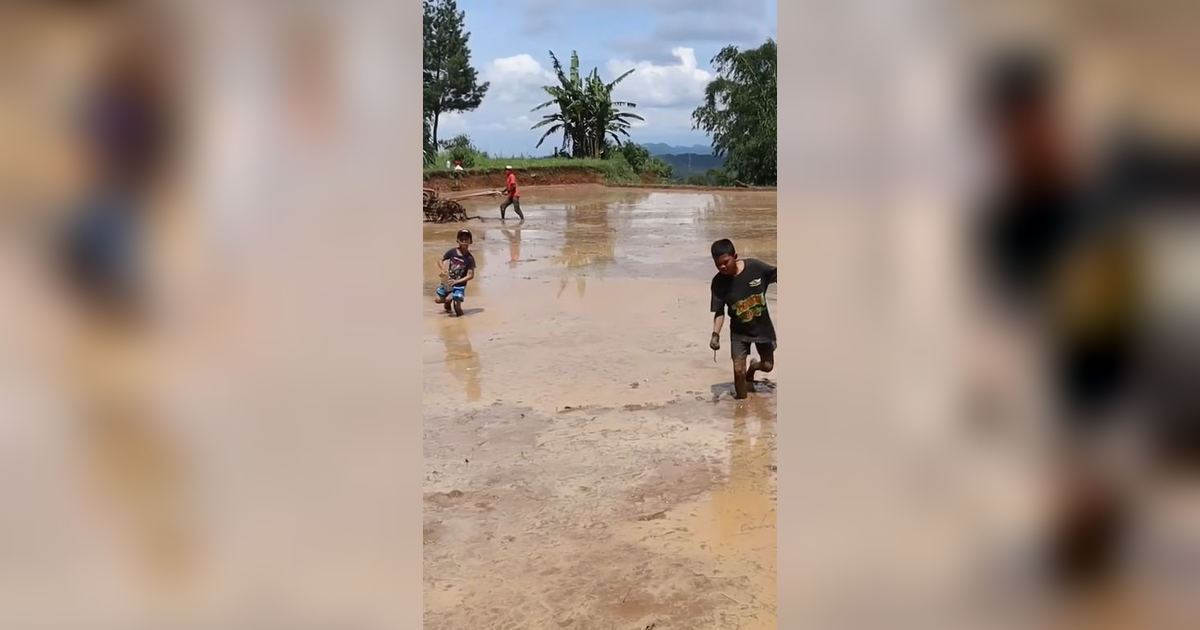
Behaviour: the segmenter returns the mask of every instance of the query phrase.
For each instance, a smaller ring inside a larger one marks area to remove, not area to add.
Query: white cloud
[[[525,16],[542,17],[574,8],[593,10],[633,9],[671,16],[676,16],[683,12],[692,15],[718,14],[728,16],[757,17],[765,12],[766,2],[759,0],[757,2],[744,0],[576,0],[572,2],[563,2],[559,0],[521,0],[520,4]]]
[[[694,49],[682,47],[671,50],[678,62],[674,64],[660,65],[648,61],[610,60],[606,68],[613,79],[631,68],[636,70],[615,89],[614,97],[636,103],[640,107],[679,108],[695,108],[703,100],[704,90],[713,77],[711,73],[698,67]]]
[[[529,131],[531,127],[536,122],[528,116],[524,115],[506,118],[502,120],[490,122],[480,127],[481,129],[489,131]]]
[[[531,112],[532,108],[548,99],[541,87],[557,82],[551,70],[529,53],[489,60],[481,69],[482,78],[492,85],[480,108],[461,114],[461,120],[444,119],[438,136],[445,138],[464,132],[469,121],[471,139],[483,149],[502,154],[516,154],[533,150],[544,129],[531,130],[532,126],[553,109]],[[615,99],[635,102],[639,106],[632,111],[644,117],[646,121],[634,123],[635,137],[642,141],[691,136],[691,111],[702,103],[704,89],[712,77],[711,72],[699,68],[693,48],[676,48],[670,61],[651,62],[614,59],[600,64],[602,78],[610,81],[631,68],[637,69],[616,88]],[[558,144],[556,136],[547,139],[540,152]],[[590,72],[590,64],[582,69]]]
[[[645,127],[657,130],[682,131],[691,129],[692,123],[691,114],[695,107],[653,108],[639,108],[635,111],[645,119],[645,123],[637,123],[633,127]]]
[[[455,112],[443,113],[439,118],[438,129],[438,134],[439,140],[446,139],[458,134],[467,133],[469,129],[469,125],[463,113]]]
[[[483,73],[485,79],[491,83],[488,95],[503,103],[511,103],[538,98],[543,94],[542,87],[554,81],[555,77],[529,54],[520,54],[515,56],[494,59],[486,67]]]

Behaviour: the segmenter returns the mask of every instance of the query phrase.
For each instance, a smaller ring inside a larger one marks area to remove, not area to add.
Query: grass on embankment
[[[528,158],[479,158],[474,166],[465,170],[464,175],[487,175],[503,173],[507,165],[523,172],[540,172],[551,173],[559,171],[594,171],[602,174],[606,182],[616,184],[635,184],[642,180],[624,159],[608,159]],[[423,172],[426,176],[444,177],[452,175],[443,165],[436,164],[425,168]]]
[[[708,183],[689,183],[676,180],[662,181],[649,174],[644,178],[639,174],[622,158],[606,159],[534,158],[490,158],[479,157],[472,168],[465,169],[460,175],[478,185],[481,177],[503,187],[503,176],[506,166],[511,166],[520,173],[531,175],[535,180],[526,184],[536,184],[537,178],[545,176],[544,182],[554,182],[556,175],[567,176],[569,182],[571,173],[589,172],[599,174],[603,184],[618,187],[636,187],[647,186],[683,190],[774,190],[775,187],[746,187]],[[428,182],[453,180],[456,176],[454,171],[445,169],[444,163],[424,167],[423,174]]]

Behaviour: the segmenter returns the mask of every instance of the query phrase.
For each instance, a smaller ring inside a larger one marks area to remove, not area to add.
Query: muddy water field
[[[677,192],[580,186],[529,188],[524,197],[525,220],[500,221],[496,199],[469,199],[477,274],[466,290],[465,317],[451,318],[427,297],[424,338],[424,564],[425,628],[775,628],[776,619],[776,381],[787,364],[761,379],[749,401],[733,401],[727,331],[717,356],[707,347],[709,282],[714,272],[707,248],[716,238],[731,237],[744,255],[776,263],[776,197],[774,192]],[[425,225],[424,278],[428,297],[437,285],[437,263],[462,225]]]

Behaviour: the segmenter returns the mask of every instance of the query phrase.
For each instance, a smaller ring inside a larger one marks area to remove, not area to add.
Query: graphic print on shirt
[[[766,298],[765,293],[752,295],[738,302],[733,305],[733,315],[739,319],[742,323],[747,323],[759,316],[765,311],[766,305]]]
[[[449,265],[448,274],[450,279],[454,281],[462,279],[467,274],[467,268],[466,259],[459,257],[451,257],[449,260]]]

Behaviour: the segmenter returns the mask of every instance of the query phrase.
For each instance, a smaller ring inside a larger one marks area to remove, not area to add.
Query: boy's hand
[[[720,338],[718,333],[713,333],[711,337],[709,347],[714,351],[720,350]]]

